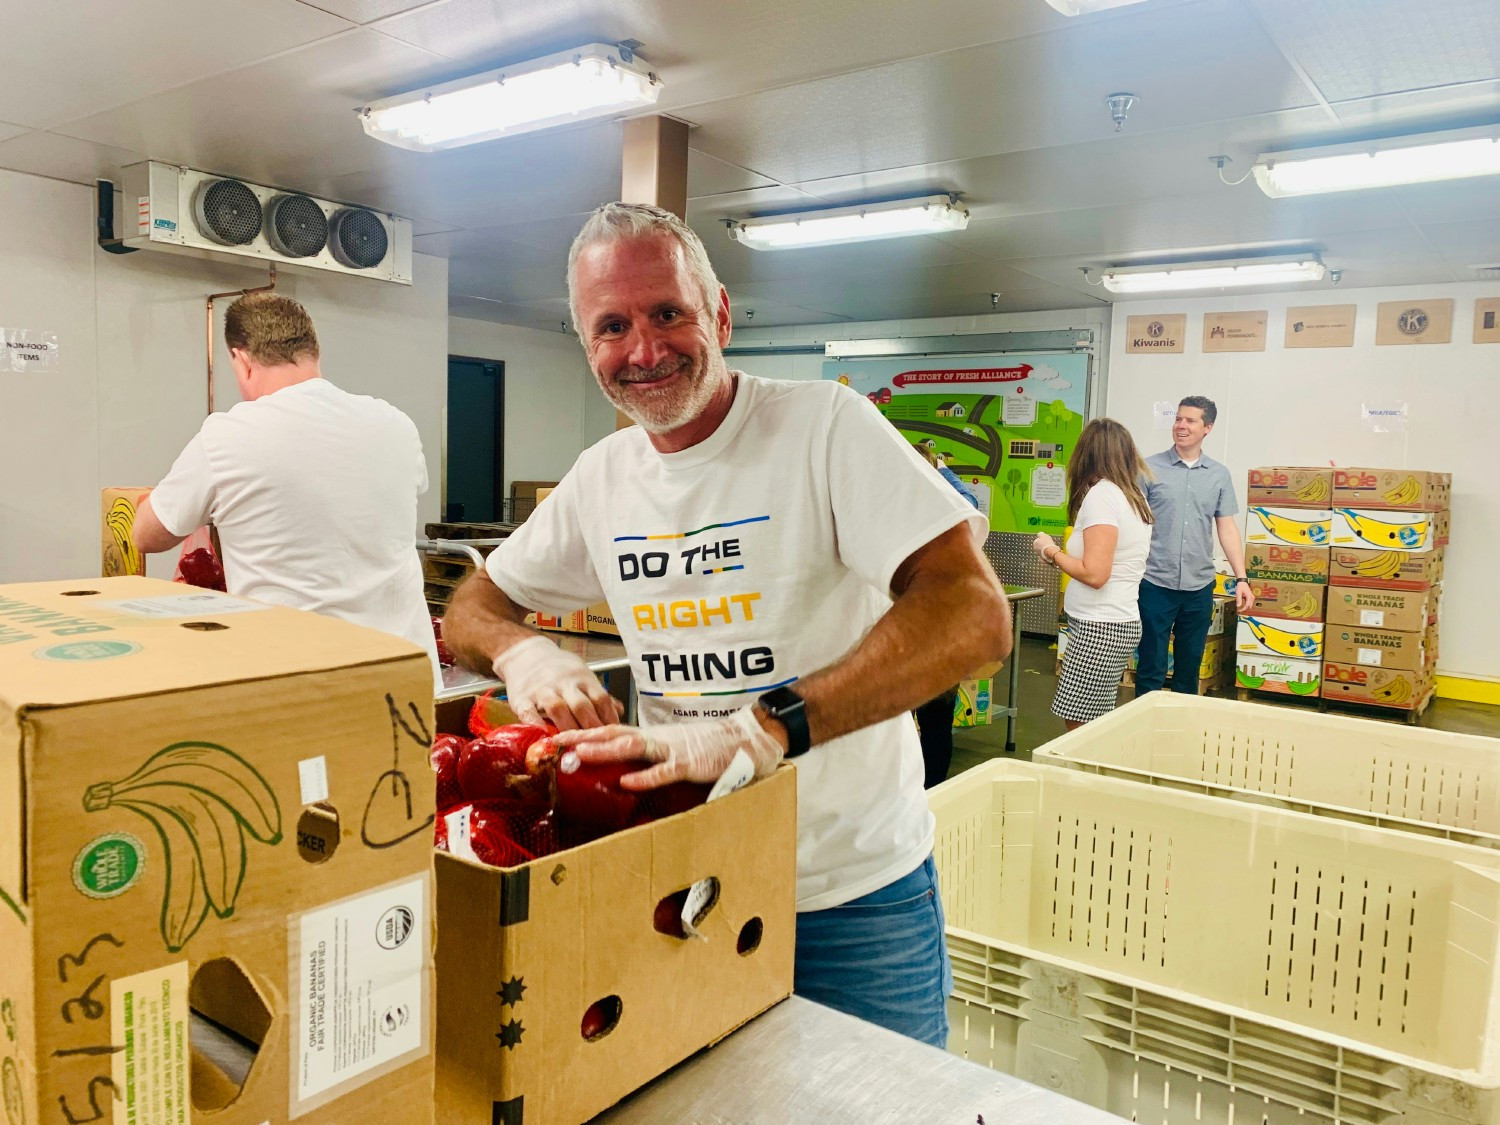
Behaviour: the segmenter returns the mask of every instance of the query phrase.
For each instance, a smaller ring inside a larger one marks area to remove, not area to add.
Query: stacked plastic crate
[[[1257,596],[1253,610],[1239,621],[1236,638],[1236,685],[1243,693],[1258,692],[1316,699],[1321,693],[1332,523],[1333,469],[1274,466],[1250,469],[1246,521],[1247,578]]]
[[[1451,475],[1413,470],[1350,468],[1333,470],[1331,548],[1323,685],[1324,698],[1401,712],[1415,720],[1433,696],[1439,642],[1438,625],[1444,550],[1449,538]]]

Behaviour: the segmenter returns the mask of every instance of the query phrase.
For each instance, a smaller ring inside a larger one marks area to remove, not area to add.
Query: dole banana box
[[[1248,546],[1246,550],[1247,576],[1252,579],[1326,585],[1329,575],[1330,551],[1325,547],[1300,547],[1277,543],[1262,543]]]
[[[1428,590],[1406,591],[1334,584],[1328,587],[1326,622],[1330,624],[1389,629],[1404,632],[1421,632],[1426,630],[1432,613],[1432,592]]]
[[[1298,621],[1282,619],[1265,619],[1249,616],[1240,619],[1238,624],[1236,652],[1242,656],[1246,654],[1315,661],[1323,657],[1324,623],[1320,621]]]
[[[1305,548],[1319,548],[1330,546],[1333,513],[1330,509],[1251,506],[1246,513],[1246,542],[1253,545],[1264,544],[1277,544]]]
[[[106,487],[101,493],[102,547],[101,576],[114,577],[130,575],[146,576],[146,558],[134,545],[132,536],[136,513],[140,503],[152,490],[144,487]]]
[[[1248,475],[1248,504],[1255,505],[1294,507],[1327,508],[1332,502],[1332,469],[1311,467],[1273,467],[1251,468]]]
[[[1330,545],[1334,548],[1348,547],[1424,554],[1437,548],[1435,514],[1431,512],[1399,511],[1372,509],[1338,508],[1333,513]]]
[[[1380,706],[1403,710],[1413,710],[1420,706],[1430,687],[1430,678],[1424,673],[1398,669],[1388,669],[1325,661],[1323,668],[1323,696],[1331,700]]]
[[[1428,667],[1424,632],[1410,632],[1342,625],[1328,625],[1322,654],[1325,661],[1364,667],[1405,670],[1420,673]]]
[[[1250,615],[1259,618],[1278,618],[1294,620],[1323,620],[1326,585],[1291,581],[1248,578],[1248,582],[1257,597]]]
[[[327,617],[139,576],[0,586],[0,1065],[7,1125],[82,1122],[196,1125],[342,1125],[366,1121],[433,1122],[434,1024],[432,839],[435,782],[428,760],[434,730],[432,668],[422,650],[393,636]],[[230,1075],[201,1050],[207,1020],[231,1031],[249,1071]]]
[[[1329,561],[1330,582],[1341,585],[1407,590],[1425,590],[1441,582],[1445,558],[1443,549],[1419,553],[1403,551],[1340,547],[1331,551]]]
[[[1438,511],[1449,507],[1451,496],[1451,474],[1399,469],[1335,468],[1332,472],[1332,505],[1368,509],[1397,509]]]
[[[1319,696],[1323,665],[1318,660],[1281,658],[1252,653],[1240,653],[1236,659],[1235,684],[1241,689],[1306,698]]]

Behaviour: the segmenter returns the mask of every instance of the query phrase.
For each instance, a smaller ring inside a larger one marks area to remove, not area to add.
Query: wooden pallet
[[[507,537],[516,530],[518,525],[513,523],[476,523],[460,522],[456,523],[432,522],[425,525],[425,531],[428,538],[458,540],[482,538],[502,538]]]
[[[1412,708],[1393,707],[1370,703],[1311,696],[1306,697],[1238,688],[1236,692],[1240,702],[1280,703],[1295,707],[1310,707],[1322,713],[1333,712],[1371,718],[1403,722],[1408,725],[1418,725],[1435,698],[1435,688],[1429,691],[1417,706]]]
[[[429,581],[440,581],[446,584],[461,581],[473,573],[475,568],[470,561],[453,556],[436,556],[423,552],[422,559],[424,578]]]

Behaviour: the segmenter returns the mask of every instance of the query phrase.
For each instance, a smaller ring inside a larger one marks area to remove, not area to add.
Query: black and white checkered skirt
[[[1052,709],[1055,715],[1074,722],[1087,722],[1098,718],[1114,709],[1126,664],[1142,638],[1140,621],[1122,622],[1092,621],[1077,619],[1070,615],[1068,619],[1068,640]]]

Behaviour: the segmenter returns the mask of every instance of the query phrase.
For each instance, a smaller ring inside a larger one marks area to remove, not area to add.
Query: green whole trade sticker
[[[112,833],[96,839],[82,849],[75,859],[73,867],[73,881],[76,888],[87,897],[98,899],[112,898],[129,889],[139,878],[145,865],[145,847],[141,840],[129,833]]]
[[[35,651],[34,657],[43,660],[71,662],[104,660],[129,655],[139,651],[142,647],[134,642],[114,641],[79,641],[55,645]]]

